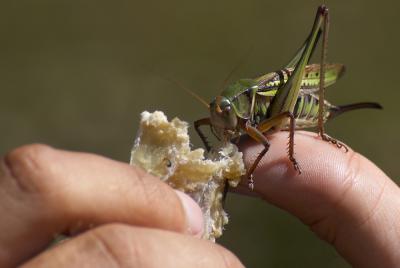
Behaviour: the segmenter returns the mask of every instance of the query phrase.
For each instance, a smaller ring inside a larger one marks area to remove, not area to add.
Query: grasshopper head
[[[217,96],[214,101],[210,102],[210,118],[213,128],[220,130],[229,130],[234,131],[237,127],[237,123],[238,123],[236,114],[233,106],[229,99],[225,97],[221,96]],[[218,138],[223,138],[222,136]],[[216,131],[219,132],[221,131]]]

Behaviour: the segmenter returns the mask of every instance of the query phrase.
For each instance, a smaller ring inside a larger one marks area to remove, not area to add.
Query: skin
[[[202,215],[199,207],[185,195],[177,192],[157,179],[134,167],[96,155],[63,151],[42,145],[29,145],[13,150],[0,159],[0,235],[0,267],[13,267],[19,264],[26,268],[45,267],[244,267],[228,249],[198,238],[202,231]],[[235,191],[245,194],[256,196],[288,211],[307,225],[321,238],[332,244],[349,263],[356,267],[396,267],[400,260],[400,189],[383,172],[367,159],[351,150],[346,153],[323,141],[314,134],[306,132],[296,132],[295,154],[303,170],[301,176],[294,171],[286,155],[287,131],[271,136],[271,148],[254,173],[255,187],[254,192],[248,192],[247,181]],[[261,152],[262,146],[246,139],[241,145],[247,165]],[[74,237],[48,250],[43,251],[56,233],[71,233]]]

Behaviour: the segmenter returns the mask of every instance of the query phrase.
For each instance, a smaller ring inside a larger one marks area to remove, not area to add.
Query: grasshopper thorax
[[[224,139],[223,135],[226,135],[226,132],[234,132],[237,128],[238,120],[233,106],[230,100],[223,96],[217,96],[210,104],[210,118],[211,124],[213,128],[216,132],[220,139]]]

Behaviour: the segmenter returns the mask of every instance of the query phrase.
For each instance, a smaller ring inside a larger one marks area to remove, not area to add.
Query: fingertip
[[[289,133],[282,131],[267,137],[271,143],[270,149],[262,159],[254,172],[254,191],[261,197],[269,202],[287,210],[302,218],[303,220],[308,221],[308,212],[312,207],[315,213],[319,208],[322,214],[325,207],[318,204],[323,200],[323,203],[331,203],[336,202],[340,192],[345,188],[347,178],[349,159],[355,153],[351,150],[347,153],[343,150],[338,149],[333,145],[320,139],[316,133],[301,131],[296,132],[294,139],[294,156],[302,171],[300,175],[294,168],[288,156],[288,137]],[[240,145],[244,155],[245,166],[249,167],[262,149],[262,145],[250,140],[246,140]]]
[[[351,149],[348,153],[325,141],[321,140],[319,136],[315,133],[303,131],[299,131],[295,133],[294,142],[294,157],[298,163],[302,172],[298,172],[290,161],[288,152],[289,142],[288,132],[280,132],[268,137],[271,143],[270,149],[261,160],[254,173],[255,180],[259,180],[261,176],[263,183],[267,178],[275,180],[284,178],[288,179],[293,178],[312,178],[316,176],[320,176],[331,175],[337,173],[341,166],[347,164],[350,156],[354,153]],[[244,157],[245,165],[250,166],[261,151],[263,146],[251,140],[246,140],[241,147]]]

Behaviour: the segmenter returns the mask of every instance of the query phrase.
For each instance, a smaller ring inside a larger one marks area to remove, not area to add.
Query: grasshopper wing
[[[268,110],[268,116],[270,117],[281,114],[283,112],[292,112],[296,103],[298,97],[300,93],[301,84],[305,73],[305,69],[310,59],[315,48],[317,42],[321,33],[321,26],[324,19],[324,11],[320,8],[317,13],[312,29],[305,43],[299,50],[296,54],[294,58],[290,61],[288,65],[294,69],[293,74],[289,77],[287,82],[280,88],[278,90]],[[289,65],[295,65],[293,67]]]
[[[304,76],[301,83],[301,89],[300,89],[302,93],[308,93],[317,92],[320,87],[320,64],[313,64],[305,66]],[[325,64],[325,73],[324,86],[327,87],[335,83],[338,79],[342,77],[345,72],[345,66],[342,64]]]

